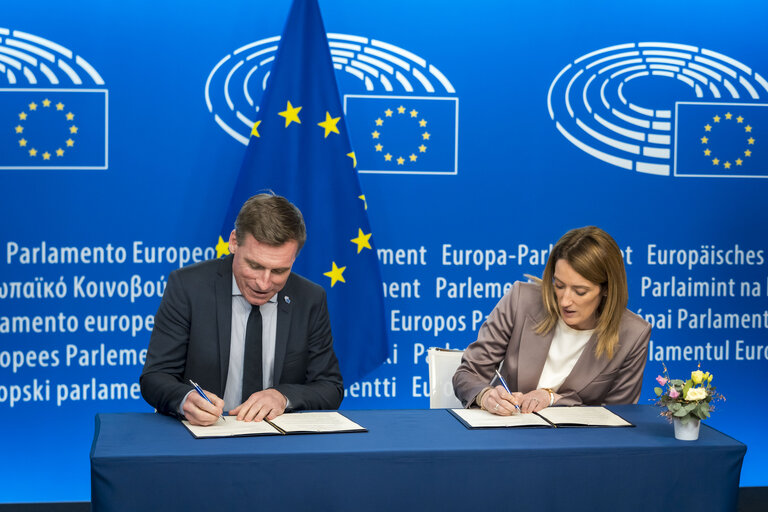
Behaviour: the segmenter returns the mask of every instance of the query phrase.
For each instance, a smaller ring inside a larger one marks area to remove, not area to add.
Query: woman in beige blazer
[[[499,415],[534,412],[553,405],[590,405],[636,403],[639,399],[651,327],[648,322],[626,309],[628,294],[622,253],[612,237],[599,228],[591,226],[568,231],[557,243],[551,252],[540,283],[515,283],[500,301],[479,330],[478,339],[468,347],[453,379],[456,396],[468,407],[475,405]],[[512,392],[507,392],[502,385],[493,386],[495,371],[503,362],[500,372]]]

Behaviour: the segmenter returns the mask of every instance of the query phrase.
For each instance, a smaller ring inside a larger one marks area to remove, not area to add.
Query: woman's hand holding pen
[[[499,385],[486,392],[482,399],[482,408],[494,414],[506,416],[517,414],[521,411],[517,408],[520,404],[520,399],[523,395],[518,392],[511,393],[507,392],[503,386]]]

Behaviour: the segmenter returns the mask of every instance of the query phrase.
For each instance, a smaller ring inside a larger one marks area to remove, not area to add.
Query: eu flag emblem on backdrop
[[[360,172],[404,174],[457,174],[458,125],[458,97],[426,97],[346,95],[344,99],[345,113],[354,146]]]
[[[679,102],[676,106],[675,176],[727,177],[749,177],[768,176],[768,105],[762,104],[716,103],[693,103]]]
[[[380,270],[366,211],[367,205],[361,190],[340,101],[325,30],[316,0],[295,0],[291,8],[248,146],[225,221],[220,244],[228,238],[238,212],[245,199],[268,188],[292,201],[303,213],[307,228],[307,241],[293,267],[296,272],[322,285],[326,289],[336,352],[345,382],[352,383],[383,363],[388,353]]]
[[[47,89],[0,89],[0,163],[0,169],[107,169],[107,90]]]

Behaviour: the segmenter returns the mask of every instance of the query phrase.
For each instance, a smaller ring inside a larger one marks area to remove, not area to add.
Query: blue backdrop
[[[673,376],[684,378],[701,363],[725,396],[708,424],[748,444],[741,485],[768,486],[760,378],[768,368],[765,214],[768,75],[764,29],[768,6],[758,2],[568,2],[557,0],[540,6],[491,1],[470,4],[426,1],[374,3],[320,0],[382,270],[390,345],[390,360],[358,383],[348,382],[343,408],[427,408],[426,347],[466,347],[506,286],[528,273],[541,275],[550,246],[569,228],[595,223],[613,235],[626,254],[631,308],[655,323],[641,402],[649,403],[655,378],[665,361]],[[138,393],[138,379],[155,312],[170,270],[216,255],[215,247],[290,2],[133,2],[113,5],[95,1],[59,2],[32,0],[0,7],[0,415],[0,502],[89,500],[88,454],[96,412],[149,411]]]

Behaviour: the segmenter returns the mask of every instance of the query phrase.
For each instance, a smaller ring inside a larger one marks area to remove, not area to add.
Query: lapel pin
[[[288,296],[284,296],[284,299],[287,304],[290,304],[291,302],[290,298]]]

